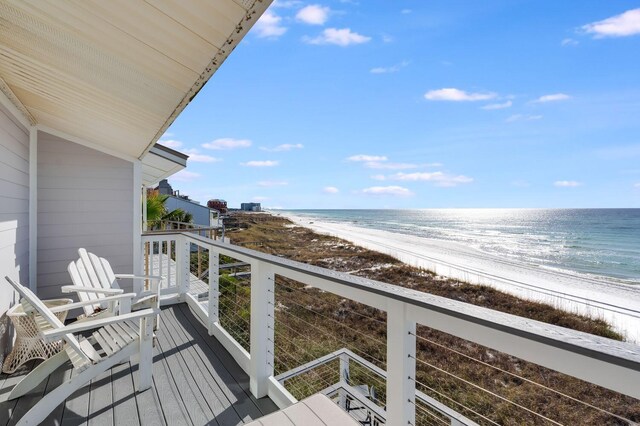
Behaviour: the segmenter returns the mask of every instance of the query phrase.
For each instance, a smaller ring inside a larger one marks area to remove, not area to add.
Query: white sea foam
[[[477,284],[485,284],[525,299],[539,301],[568,311],[603,319],[610,323],[630,341],[640,342],[640,286],[623,284],[603,277],[589,276],[527,264],[484,252],[462,243],[432,239],[338,223],[331,223],[285,213],[281,214],[297,224],[311,229],[317,232],[342,238],[360,246],[390,255],[408,264],[430,270],[439,275]]]

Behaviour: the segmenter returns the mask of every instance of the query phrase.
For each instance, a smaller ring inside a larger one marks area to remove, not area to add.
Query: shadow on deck
[[[242,424],[277,410],[276,406],[268,397],[257,400],[249,392],[249,378],[216,339],[208,335],[207,331],[190,312],[186,304],[177,304],[162,309],[160,326],[154,351],[153,388],[139,394],[134,391],[137,380],[137,363],[127,363],[114,367],[78,391],[54,410],[43,424],[54,425],[193,425],[233,425]],[[67,379],[71,373],[70,363],[65,369],[60,369],[42,382],[33,392],[16,400],[6,401],[7,396],[13,387],[35,363],[31,361],[13,375],[0,374],[0,425],[13,425],[36,403],[41,396]]]

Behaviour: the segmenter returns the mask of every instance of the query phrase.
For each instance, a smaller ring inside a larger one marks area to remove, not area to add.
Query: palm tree
[[[147,217],[148,229],[158,228],[163,221],[167,221],[187,223],[193,223],[193,215],[181,209],[176,209],[169,212],[164,204],[169,197],[169,195],[164,195],[153,192],[147,196]]]
[[[158,226],[163,218],[167,213],[165,203],[169,196],[167,195],[162,195],[154,191],[147,196],[147,217],[148,229],[153,229]]]
[[[162,219],[163,220],[174,222],[179,222],[180,224],[185,223],[193,223],[193,218],[192,214],[183,210],[179,208],[165,214]]]

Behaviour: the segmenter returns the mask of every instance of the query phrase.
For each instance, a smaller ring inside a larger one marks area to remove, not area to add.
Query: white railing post
[[[179,294],[181,300],[185,301],[185,294],[189,291],[190,258],[190,244],[184,235],[177,235],[176,242],[176,281],[174,284]],[[166,279],[170,280],[170,276]]]
[[[212,246],[209,246],[208,278],[209,282],[208,309],[208,329],[209,335],[213,334],[214,325],[219,321],[219,253],[213,250]]]
[[[389,299],[387,315],[387,425],[415,425],[415,372],[416,338],[415,340],[416,323],[408,319],[406,303]]]
[[[266,264],[254,260],[251,264],[251,283],[250,340],[250,389],[255,398],[260,398],[267,395],[269,378],[273,375],[274,333],[274,285],[275,275],[272,269]]]
[[[350,358],[346,353],[342,353],[339,357],[340,381],[346,383],[348,386],[348,377],[350,377]],[[339,406],[346,410],[347,408],[347,397],[345,391],[339,391]]]

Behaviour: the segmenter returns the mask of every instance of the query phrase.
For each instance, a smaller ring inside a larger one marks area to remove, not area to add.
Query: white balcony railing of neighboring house
[[[425,374],[445,376],[510,408],[512,415],[534,422],[560,424],[547,414],[537,412],[524,403],[472,382],[423,357],[417,348],[432,343],[422,332],[426,327],[484,347],[487,352],[500,353],[560,372],[618,393],[637,404],[640,397],[640,347],[634,344],[603,338],[348,274],[308,265],[221,242],[190,232],[155,232],[142,235],[145,270],[168,277],[162,292],[166,303],[185,302],[248,374],[252,393],[257,397],[269,396],[278,406],[285,407],[312,393],[323,392],[365,425],[394,425],[444,423],[453,425],[496,424],[500,421],[481,413],[470,403],[427,381]],[[367,333],[305,305],[302,298],[290,297],[283,302],[282,293],[307,295],[311,292],[319,298],[331,295],[336,310],[344,310],[348,315],[369,312],[362,324],[379,324],[386,332],[384,336]],[[550,392],[553,398],[569,398],[573,404],[624,423],[632,423],[623,417],[554,389],[550,383],[539,383],[481,360],[474,360],[509,377],[515,382],[531,385],[531,392]],[[338,335],[355,338],[325,337],[319,324],[328,327],[348,327],[347,332]],[[353,341],[380,346],[380,353],[374,357]],[[293,310],[313,312],[319,322],[307,318],[283,319],[295,315]],[[450,348],[452,360],[469,356]],[[296,341],[283,343],[282,332]],[[348,308],[354,304],[363,308],[356,312]],[[291,353],[294,342],[298,357]],[[293,330],[294,321],[302,326]],[[300,328],[308,331],[303,337]]]

